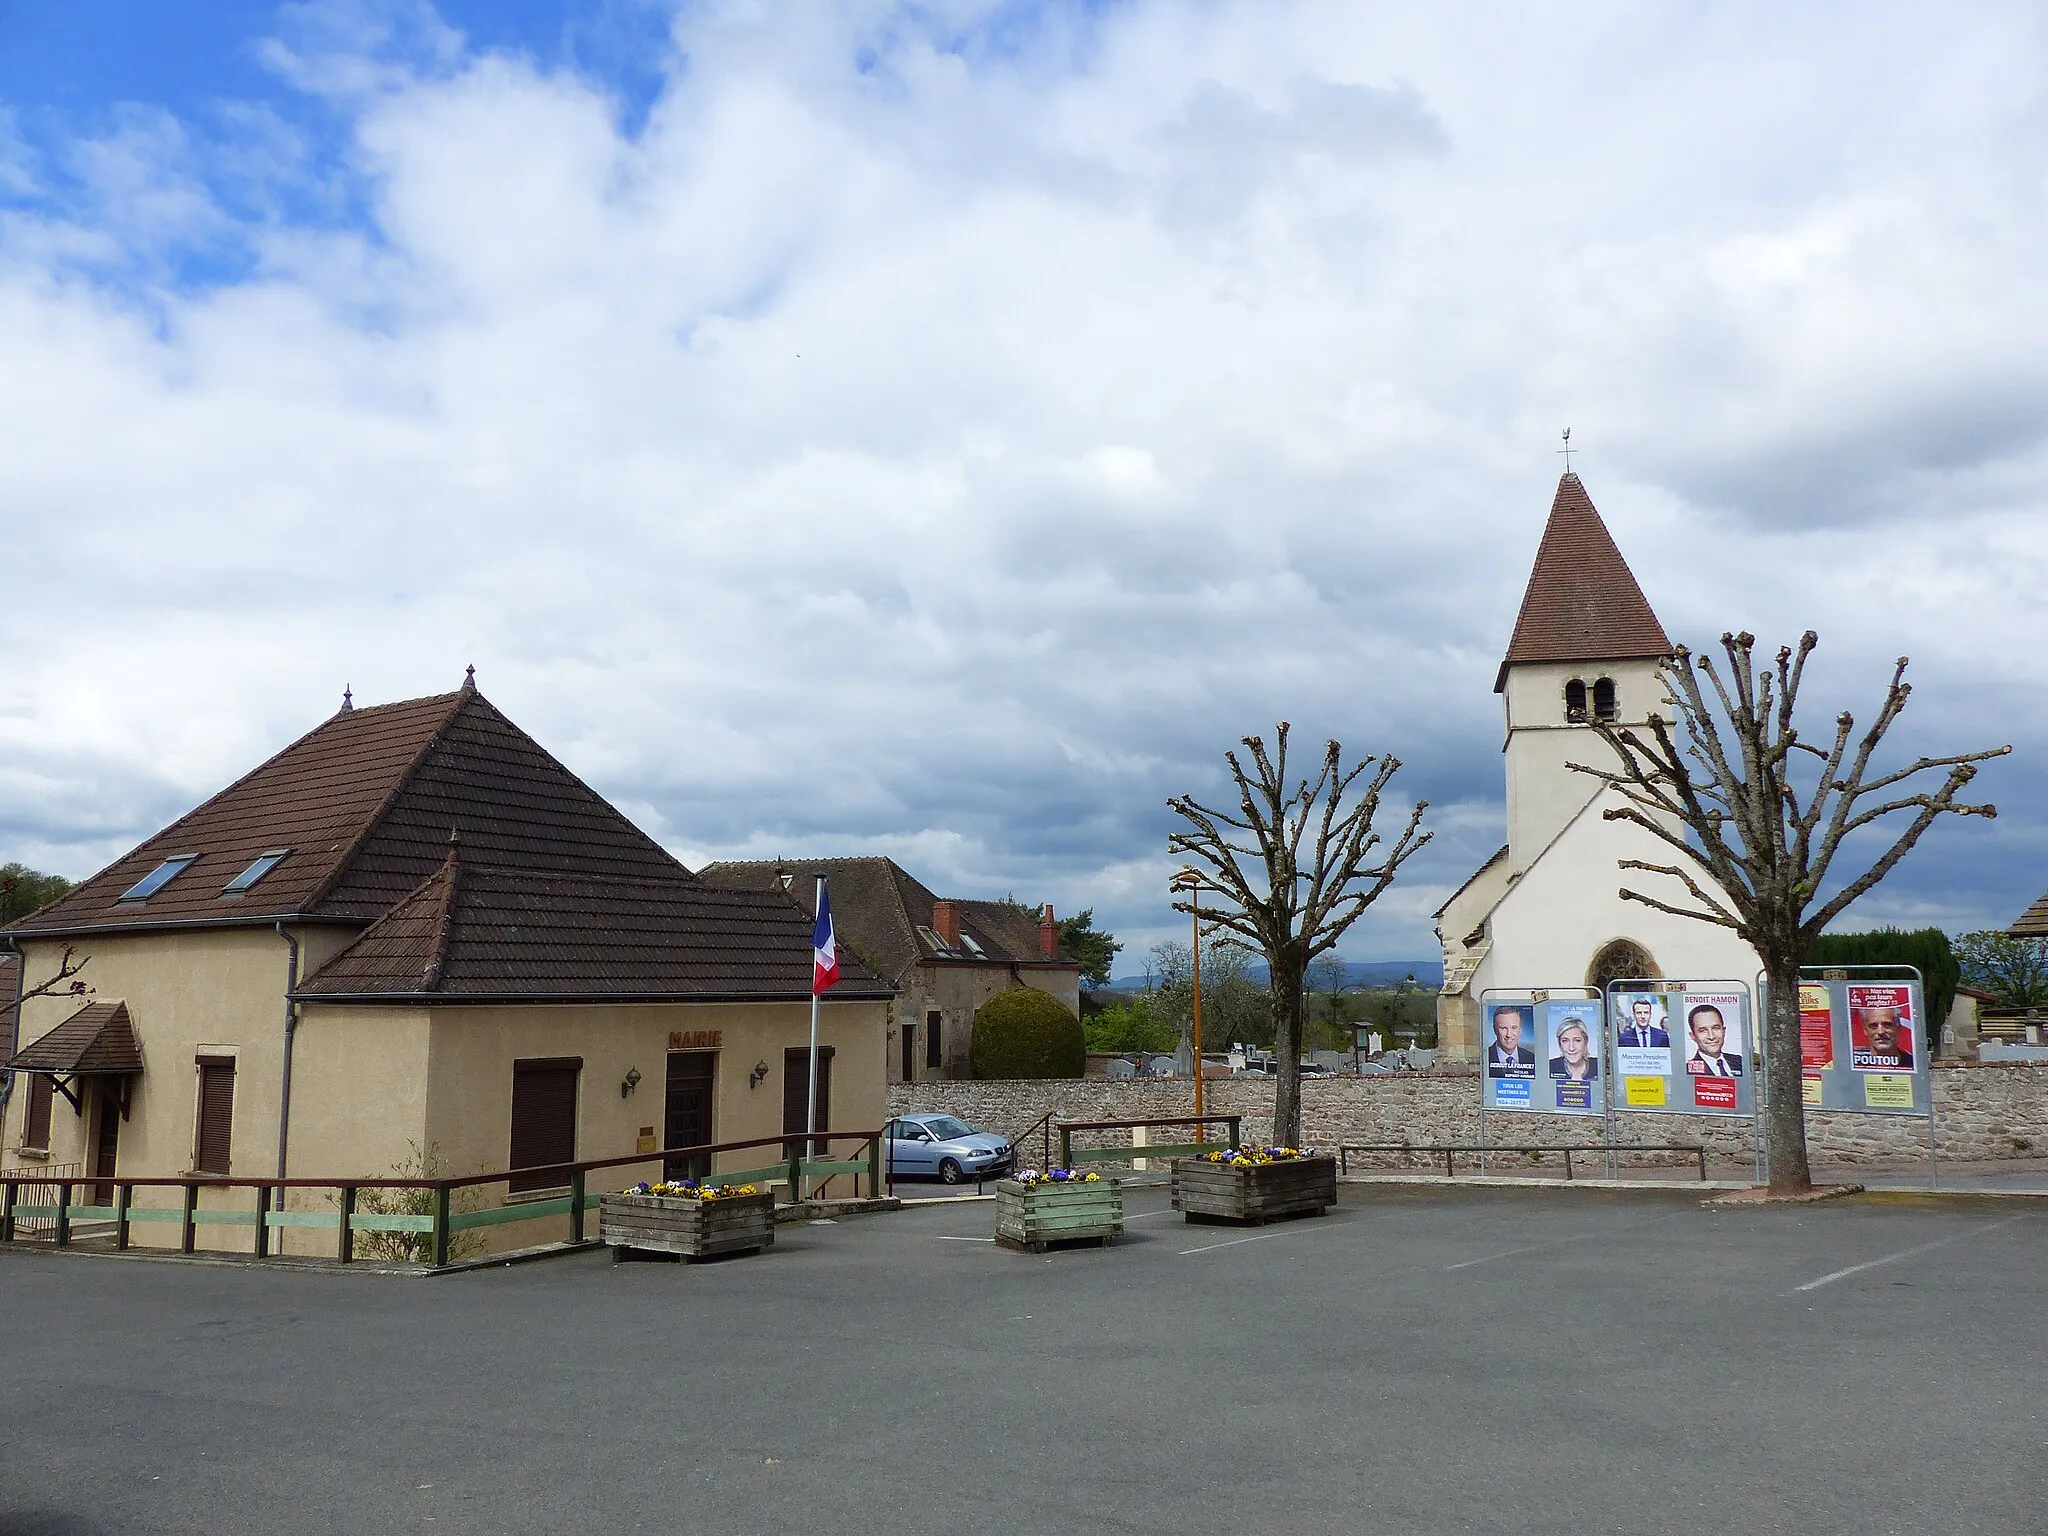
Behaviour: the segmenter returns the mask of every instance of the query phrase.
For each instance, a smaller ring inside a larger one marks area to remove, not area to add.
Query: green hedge
[[[1924,1022],[1929,1057],[1938,1055],[1941,1033],[1960,981],[1960,965],[1946,932],[1933,928],[1911,931],[1889,928],[1865,932],[1823,934],[1816,942],[1803,963],[1812,966],[1846,966],[1904,963],[1918,968],[1922,977],[1927,1018]]]
[[[1049,993],[1019,986],[998,994],[979,1007],[972,1022],[970,1065],[974,1079],[1079,1079],[1085,1074],[1086,1047],[1083,1029],[1077,1016]]]

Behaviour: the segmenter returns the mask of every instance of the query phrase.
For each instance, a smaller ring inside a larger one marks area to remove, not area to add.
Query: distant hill
[[[1360,986],[1381,987],[1394,986],[1412,974],[1418,986],[1433,990],[1441,987],[1443,976],[1441,956],[1425,960],[1362,962],[1345,962],[1345,984],[1347,988]],[[1141,974],[1114,977],[1107,991],[1143,992],[1147,979]],[[1262,983],[1268,979],[1268,968],[1261,960],[1249,968],[1250,977]]]

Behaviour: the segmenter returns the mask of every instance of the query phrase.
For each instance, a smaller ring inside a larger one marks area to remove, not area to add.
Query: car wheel
[[[964,1173],[962,1167],[955,1159],[948,1157],[941,1162],[938,1175],[943,1182],[950,1185],[964,1182]]]

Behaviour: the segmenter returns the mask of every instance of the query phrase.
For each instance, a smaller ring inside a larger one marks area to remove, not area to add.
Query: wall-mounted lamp
[[[769,1073],[769,1064],[764,1060],[759,1062],[750,1074],[748,1080],[750,1090],[757,1088]]]
[[[636,1068],[629,1067],[627,1072],[620,1085],[622,1099],[628,1097],[637,1087],[641,1080],[641,1075]]]

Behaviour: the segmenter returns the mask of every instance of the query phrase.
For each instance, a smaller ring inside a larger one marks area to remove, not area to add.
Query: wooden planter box
[[[773,1192],[708,1200],[611,1193],[601,1197],[599,1231],[601,1241],[617,1250],[640,1250],[675,1254],[691,1260],[760,1251],[773,1245],[775,1229]]]
[[[1256,1224],[1291,1215],[1319,1215],[1336,1202],[1336,1159],[1331,1156],[1316,1156],[1240,1167],[1193,1158],[1175,1159],[1172,1207],[1185,1212],[1189,1221],[1223,1221]]]
[[[1089,1240],[1108,1246],[1123,1230],[1123,1197],[1120,1183],[1109,1178],[1092,1183],[1049,1183],[1026,1186],[1006,1178],[995,1185],[997,1244],[1042,1254],[1048,1245]]]

